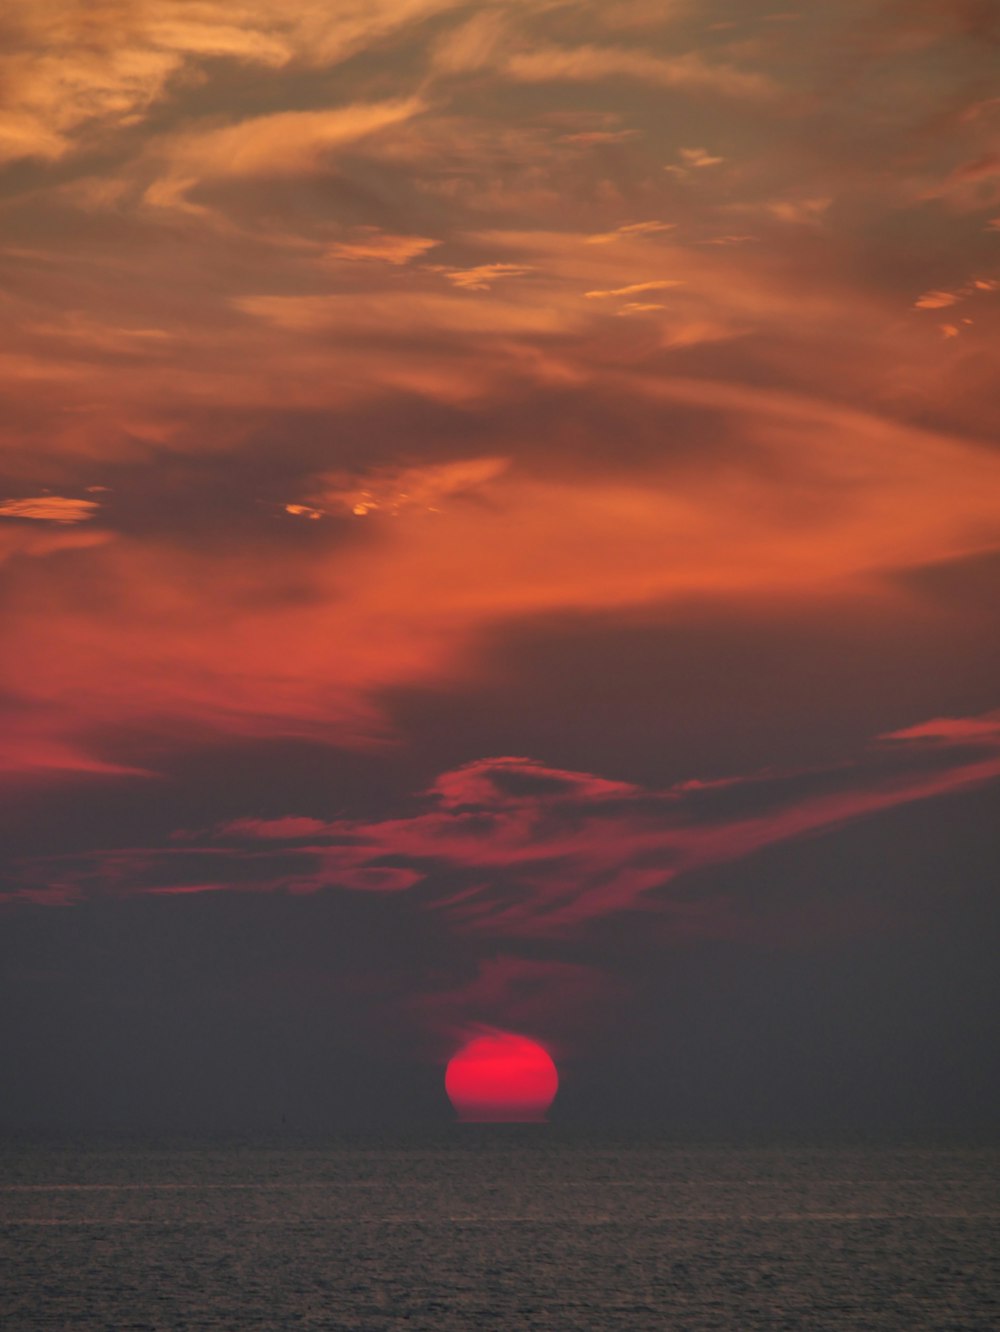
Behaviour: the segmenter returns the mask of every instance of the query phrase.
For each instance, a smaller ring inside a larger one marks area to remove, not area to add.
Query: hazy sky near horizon
[[[1000,6],[992,0],[854,0],[828,7],[727,0],[9,0],[0,19],[0,521],[3,1050],[9,1127],[334,1123],[407,1095],[432,1116],[440,1063],[465,1035],[493,1026],[542,1038],[568,1072],[562,1102],[577,1112],[702,1117],[722,1123],[830,1115],[986,1121],[996,1093],[1000,603]]]

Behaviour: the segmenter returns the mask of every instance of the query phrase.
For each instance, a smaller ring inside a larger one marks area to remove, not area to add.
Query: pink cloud
[[[295,840],[309,838],[321,833],[329,826],[322,821],[312,818],[291,816],[283,818],[268,820],[246,818],[233,821],[223,826],[222,831],[237,837],[283,840]]]
[[[424,810],[407,816],[374,820],[246,819],[221,825],[208,841],[164,850],[118,852],[79,862],[37,862],[26,868],[24,886],[37,891],[58,883],[64,895],[75,884],[77,893],[196,892],[222,884],[238,891],[419,893],[422,906],[459,934],[500,939],[564,937],[603,917],[634,910],[657,914],[674,938],[729,937],[741,930],[742,907],[719,895],[691,900],[670,886],[692,873],[745,859],[771,846],[821,834],[889,809],[977,786],[1000,778],[1000,717],[995,713],[973,718],[937,719],[884,735],[852,764],[794,772],[766,772],[718,782],[684,782],[658,790],[512,756],[477,760],[440,775],[426,792]]]
[[[889,733],[884,738],[888,741],[923,741],[945,745],[966,742],[980,744],[985,747],[1000,746],[1000,710],[975,717],[947,717],[937,718]]]

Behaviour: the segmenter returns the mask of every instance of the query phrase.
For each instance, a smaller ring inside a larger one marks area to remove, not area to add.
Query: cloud
[[[477,680],[488,668],[482,649],[490,633],[513,620],[645,609],[665,621],[687,599],[766,601],[831,593],[893,599],[894,581],[903,570],[998,548],[1000,461],[994,452],[949,435],[783,391],[677,376],[656,378],[595,368],[589,382],[595,411],[631,402],[638,421],[665,422],[677,411],[706,423],[723,454],[661,449],[639,469],[617,470],[604,450],[600,469],[537,469],[528,450],[420,463],[359,466],[303,477],[303,489],[273,492],[242,519],[255,540],[240,539],[221,560],[216,549],[137,533],[73,554],[80,566],[70,578],[59,568],[11,602],[0,684],[39,720],[53,712],[69,745],[114,729],[158,753],[186,743],[190,735],[309,738],[314,743],[382,745],[390,735],[379,700],[386,689]],[[266,527],[288,504],[330,515],[329,522],[286,520],[285,527],[316,543],[275,548]],[[481,311],[485,303],[449,298]]]
[[[816,225],[820,223],[833,201],[829,196],[809,197],[788,198],[765,202],[762,206],[764,210],[780,221],[797,225]]]
[[[210,0],[194,6],[184,0],[99,0],[81,6],[74,0],[10,0],[3,13],[6,41],[0,64],[4,92],[0,98],[0,157],[57,159],[93,140],[133,127],[158,103],[195,82],[208,61],[226,61],[272,72],[293,65],[316,67],[333,66],[400,29],[453,7],[456,0],[340,0],[332,6],[319,0],[298,0],[293,6],[274,0]]]
[[[329,247],[328,253],[331,258],[354,261],[379,261],[398,266],[403,265],[435,248],[440,242],[430,238],[407,235],[397,235],[380,231],[376,228],[364,228],[359,231],[354,240],[337,242]]]
[[[85,552],[114,541],[114,534],[107,530],[80,528],[77,524],[37,521],[0,523],[0,565],[19,557],[43,558],[69,551]]]
[[[704,148],[699,147],[695,148],[680,148],[680,156],[688,166],[699,169],[703,169],[722,164],[726,159],[721,156],[712,155]]]
[[[287,818],[267,820],[249,819],[234,820],[223,826],[220,831],[235,837],[248,837],[289,841],[312,838],[326,830],[327,825],[321,820],[303,817],[287,817]]]
[[[731,65],[709,63],[697,51],[673,57],[652,55],[643,50],[613,47],[584,46],[573,48],[539,45],[530,51],[511,55],[502,69],[510,77],[521,82],[590,82],[621,78],[635,79],[658,86],[690,91],[703,91],[740,99],[766,99],[774,96],[777,90],[770,79],[761,73],[745,71]]]
[[[223,884],[241,891],[414,893],[455,932],[493,939],[559,939],[611,915],[640,911],[654,914],[675,937],[725,937],[740,924],[746,906],[708,885],[700,895],[690,893],[691,875],[750,857],[772,846],[825,833],[892,808],[976,787],[1000,779],[1000,712],[977,717],[938,719],[887,733],[853,763],[791,772],[767,772],[719,781],[687,781],[659,790],[516,757],[483,758],[442,774],[426,793],[422,812],[373,820],[241,819],[221,826],[211,841],[162,850],[100,854],[84,864],[42,860],[25,867],[20,887],[36,894],[57,887],[62,901],[72,885],[78,894],[205,891]]]
[[[0,783],[12,778],[17,790],[24,790],[26,783],[102,778],[151,778],[154,774],[146,768],[101,757],[93,753],[90,748],[65,737],[66,718],[50,712],[35,713],[32,708],[8,704],[0,709],[3,742],[0,746]]]
[[[427,379],[427,393],[435,394],[434,383],[448,386],[445,398],[469,396],[461,391],[463,383],[476,397],[479,381],[493,379],[488,355],[483,359],[460,345],[460,338],[543,334],[564,328],[569,319],[566,312],[546,307],[543,301],[495,298],[483,303],[452,292],[428,291],[377,291],[295,296],[250,295],[236,299],[236,309],[279,328],[303,334],[327,333],[345,344],[345,360],[352,361],[353,374],[345,376],[342,393],[333,394],[334,402],[348,400],[376,383],[380,388],[409,379],[408,369],[413,367],[413,379],[419,382],[419,369],[429,360],[437,366],[437,373]],[[366,341],[381,334],[389,317],[396,321],[395,334],[401,344],[392,355],[383,355],[376,349],[350,347],[351,335],[364,336]],[[471,272],[466,290],[486,290],[491,281],[510,274],[489,272],[494,266],[486,266],[487,273]],[[432,334],[435,340],[450,335],[455,337],[453,370],[447,357],[433,354],[440,348],[440,341],[431,342]],[[329,393],[319,396],[329,404]],[[411,339],[409,357],[405,345]]]
[[[989,152],[974,160],[963,163],[953,170],[949,179],[955,182],[965,182],[985,180],[1000,174],[1000,152]]]
[[[464,290],[479,291],[490,290],[495,281],[525,276],[531,272],[531,268],[508,263],[492,263],[480,265],[470,269],[446,271],[445,276],[454,286]]]
[[[653,291],[659,291],[683,285],[682,280],[674,279],[663,279],[630,284],[616,289],[587,291],[585,295],[587,299],[604,299],[614,297],[628,296]]]
[[[945,308],[954,304],[960,299],[957,293],[941,291],[930,291],[921,296],[914,304],[914,308],[931,310]]]
[[[586,44],[572,47],[555,45],[531,33],[532,6],[523,6],[514,23],[511,11],[495,7],[478,14],[445,34],[432,51],[432,67],[439,77],[490,73],[520,82],[587,82],[623,78],[635,79],[658,86],[746,99],[768,99],[776,93],[775,85],[764,74],[706,60],[699,51],[664,56],[645,49]],[[597,20],[597,28],[662,27],[673,15],[659,5],[655,11],[645,6],[605,5],[590,13],[589,6],[576,4],[576,30],[589,19]]]
[[[937,310],[951,307],[971,297],[979,297],[1000,291],[1000,280],[995,278],[977,277],[951,290],[932,290],[925,293],[914,302],[914,310]]]
[[[91,520],[101,505],[96,501],[51,495],[43,495],[38,497],[0,501],[0,517],[51,522],[63,525],[70,525]]]
[[[319,743],[384,745],[392,690],[478,685],[491,669],[485,644],[515,622],[642,611],[664,623],[688,600],[757,604],[787,595],[881,597],[900,570],[997,548],[996,411],[988,367],[991,294],[975,287],[977,324],[899,317],[925,289],[955,294],[990,277],[989,237],[919,192],[936,178],[985,192],[994,113],[975,72],[915,82],[908,58],[845,90],[814,79],[792,145],[759,87],[814,68],[858,37],[841,15],[738,38],[709,32],[695,53],[677,56],[699,25],[655,33],[677,11],[652,4],[455,6],[428,0],[95,4],[18,1],[4,12],[4,57],[19,60],[13,95],[62,164],[9,173],[3,216],[0,446],[18,461],[4,496],[77,495],[95,475],[116,484],[106,511],[122,536],[6,514],[0,535],[11,583],[2,683],[16,698],[56,717],[62,742],[113,758],[112,733],[157,753],[199,737],[312,737]],[[630,136],[614,151],[591,153],[566,142],[573,134]],[[465,464],[502,457],[506,470],[462,481]],[[116,491],[119,474],[145,496],[142,512]],[[679,187],[662,170],[680,162],[700,188]],[[957,275],[936,259],[957,243],[963,258]]]
[[[435,69],[442,74],[465,74],[478,71],[494,65],[509,36],[508,18],[498,7],[475,15],[469,20],[447,32],[434,49],[432,60]]]
[[[145,202],[160,207],[190,207],[187,195],[206,180],[263,176],[285,177],[310,174],[320,169],[333,149],[356,142],[418,114],[424,106],[417,98],[404,98],[318,110],[280,112],[213,129],[204,128],[168,137],[155,145],[152,152],[163,159],[167,167],[145,191]]]
[[[1000,777],[1000,717],[993,715],[968,724],[938,724],[890,734],[852,771],[774,774],[716,784],[685,783],[661,792],[554,768],[529,760],[508,758],[478,761],[439,778],[429,793],[438,807],[425,815],[373,824],[333,824],[332,834],[351,838],[351,857],[364,847],[370,857],[409,861],[432,881],[436,875],[459,876],[464,885],[432,903],[459,929],[493,937],[552,937],[612,913],[649,909],[673,919],[679,931],[712,932],[720,923],[713,905],[662,895],[667,885],[690,873],[743,858],[778,843],[820,833],[895,806],[974,786]],[[316,882],[336,882],[338,849],[332,848]],[[956,746],[951,763],[938,762],[946,740]]]
[[[603,146],[613,144],[625,143],[637,137],[639,132],[633,129],[601,130],[584,130],[560,136],[561,141],[583,146]]]
[[[359,516],[382,512],[395,516],[407,509],[437,512],[441,503],[447,499],[475,494],[507,470],[509,459],[487,457],[461,460],[440,464],[385,469],[354,478],[344,474],[329,474],[319,479],[319,487],[312,498],[327,511],[340,511]],[[290,506],[294,510],[301,506]]]
[[[677,224],[655,219],[621,225],[612,232],[595,234],[585,238],[588,244],[604,244],[624,238],[628,239],[637,238],[663,233],[673,230]]]
[[[956,745],[966,742],[988,746],[1000,745],[1000,711],[977,717],[940,717],[891,732],[884,738],[889,742],[924,742],[941,746]]]
[[[122,129],[130,124],[160,98],[183,62],[180,54],[143,40],[137,30],[135,8],[100,2],[84,8],[67,0],[36,4],[26,0],[13,0],[4,13],[5,40],[0,62],[0,160],[31,158],[54,161],[69,151],[85,131]]]

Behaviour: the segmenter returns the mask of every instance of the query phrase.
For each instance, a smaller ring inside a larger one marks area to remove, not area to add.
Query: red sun
[[[554,1062],[543,1046],[523,1036],[499,1032],[474,1038],[453,1056],[448,1064],[445,1077],[446,1090],[461,1122],[543,1122],[558,1089],[558,1074]]]

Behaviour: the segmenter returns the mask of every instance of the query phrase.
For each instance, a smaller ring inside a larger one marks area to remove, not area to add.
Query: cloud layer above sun
[[[936,719],[886,736],[852,763],[803,771],[769,771],[710,782],[688,780],[659,791],[513,756],[479,760],[440,775],[425,794],[419,813],[373,820],[244,817],[200,833],[178,830],[170,847],[28,860],[12,896],[64,906],[94,895],[184,895],[226,890],[310,894],[330,889],[379,894],[417,893],[424,908],[447,918],[456,930],[495,938],[559,938],[617,913],[643,911],[667,918],[667,930],[723,937],[748,926],[755,905],[687,891],[687,882],[700,870],[744,859],[776,844],[825,833],[888,809],[980,786],[1000,777],[1000,714],[976,718]]]

